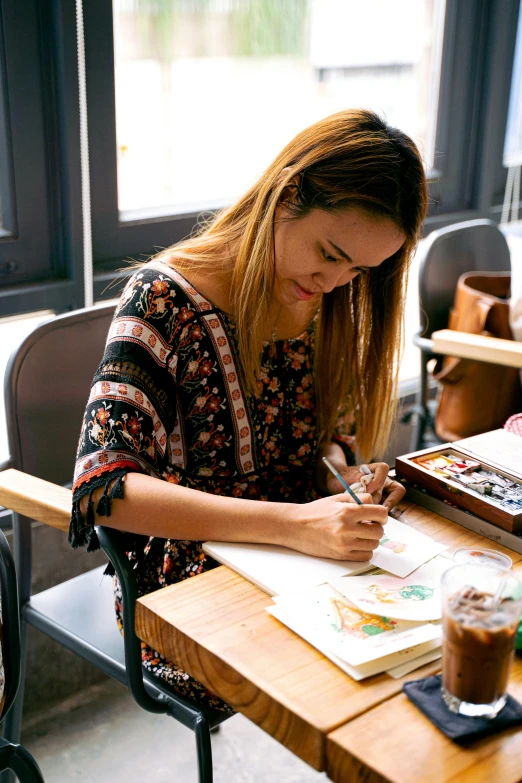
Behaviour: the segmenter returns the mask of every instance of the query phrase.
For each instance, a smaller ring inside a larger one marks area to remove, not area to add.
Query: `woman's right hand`
[[[384,506],[373,504],[371,495],[365,494],[358,495],[364,505],[356,505],[347,494],[343,493],[303,504],[295,504],[292,517],[294,523],[289,532],[289,547],[313,556],[340,560],[369,561],[384,534],[383,525],[387,523],[388,511]]]

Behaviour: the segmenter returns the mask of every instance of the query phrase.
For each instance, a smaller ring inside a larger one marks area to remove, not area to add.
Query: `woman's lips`
[[[316,296],[318,292],[311,292],[306,289],[302,288],[299,284],[293,281],[294,288],[294,292],[297,297],[302,300],[309,300],[315,296]]]

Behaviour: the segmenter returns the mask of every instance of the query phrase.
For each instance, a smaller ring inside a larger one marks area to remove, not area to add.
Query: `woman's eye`
[[[353,267],[353,271],[354,271],[360,274],[364,274],[368,272],[368,268],[363,268]]]
[[[330,263],[336,263],[337,259],[329,254],[324,248],[322,252],[324,259]]]

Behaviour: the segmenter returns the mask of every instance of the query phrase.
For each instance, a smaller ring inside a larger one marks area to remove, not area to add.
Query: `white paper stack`
[[[220,542],[209,541],[203,544],[203,550],[219,562],[236,572],[271,596],[292,592],[301,588],[317,585],[348,574],[358,574],[371,570],[372,564],[350,561],[340,561],[314,557],[283,547],[273,545]]]
[[[378,615],[362,610],[330,585],[324,584],[289,595],[274,597],[275,606],[266,608],[269,613],[315,647],[352,677],[359,680],[390,669],[393,677],[393,668],[413,663],[411,670],[421,665],[418,661],[419,657],[432,660],[440,656],[441,634],[441,622],[412,622],[391,618],[383,613]]]
[[[309,556],[283,547],[259,544],[208,542],[203,545],[204,551],[274,597],[275,605],[266,608],[270,614],[315,647],[354,679],[358,680],[386,671],[393,677],[399,677],[441,656],[440,580],[443,573],[453,562],[440,556],[448,547],[390,517],[384,529],[385,534],[369,563],[331,560]]]

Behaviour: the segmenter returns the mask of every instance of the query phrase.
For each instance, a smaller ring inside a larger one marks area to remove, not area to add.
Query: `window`
[[[357,0],[210,0],[206,2],[171,0],[161,3],[139,0],[113,0],[118,190],[120,221],[142,215],[159,215],[223,205],[242,194],[285,145],[299,131],[320,118],[349,106],[374,108],[418,140],[432,168],[444,13],[444,0],[377,0],[363,5]]]
[[[58,98],[58,89],[64,90],[69,84],[57,70],[68,52],[75,55],[67,70],[69,78],[76,79],[76,45],[74,37],[65,53],[58,41],[60,30],[53,25],[61,19],[59,14],[53,19],[49,12],[49,5],[30,0],[24,4],[0,1],[0,192],[1,210],[0,247],[0,316],[39,310],[62,310],[81,305],[81,258],[76,255],[72,244],[74,231],[78,229],[78,221],[73,218],[74,203],[68,188],[69,176],[75,177],[74,165],[67,159],[65,143],[67,139],[62,126],[64,93]],[[75,128],[74,119],[67,130],[73,140]]]
[[[109,287],[128,258],[141,259],[191,233],[201,211],[223,206],[243,190],[299,128],[346,105],[370,105],[415,137],[436,174],[426,229],[477,216],[500,217],[506,177],[502,159],[520,0],[491,0],[475,4],[462,0],[375,0],[369,4],[350,0],[84,0],[84,9],[92,203],[95,299],[114,297],[118,287]],[[81,193],[80,189],[76,25],[74,3],[0,0],[0,316],[39,310],[58,311],[83,305]]]

